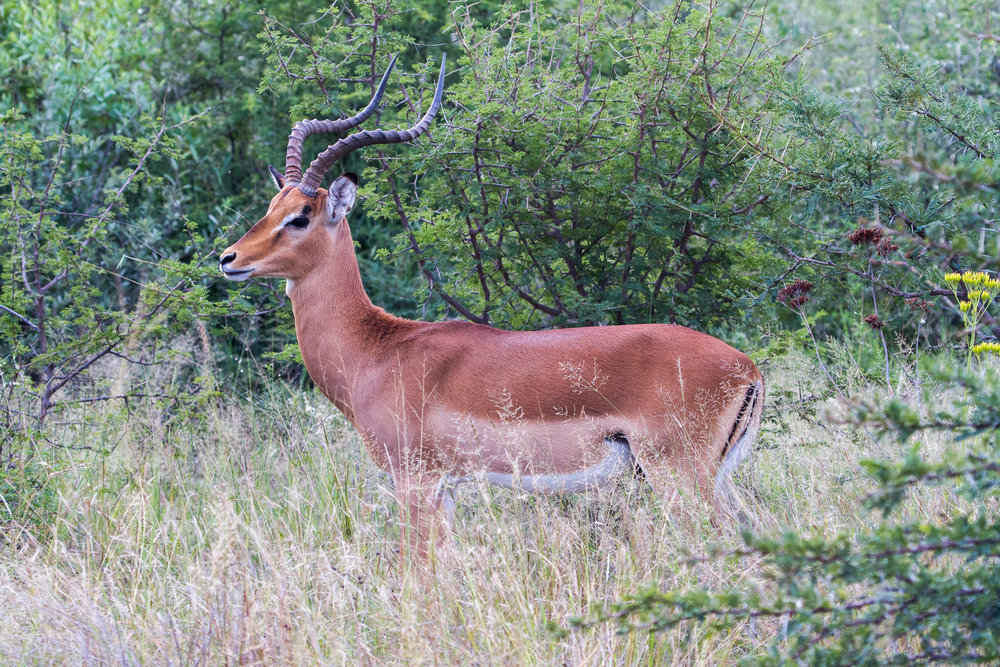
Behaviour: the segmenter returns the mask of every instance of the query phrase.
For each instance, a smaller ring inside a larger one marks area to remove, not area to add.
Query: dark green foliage
[[[55,405],[57,393],[81,381],[94,365],[110,357],[149,361],[135,346],[143,337],[158,338],[213,312],[199,286],[203,238],[182,216],[162,216],[163,166],[179,155],[174,131],[183,126],[160,117],[139,53],[122,39],[130,32],[143,35],[146,28],[135,5],[87,8],[84,21],[47,6],[36,11],[20,5],[5,10],[2,70],[13,75],[14,85],[3,97],[0,185],[0,237],[5,331],[0,370],[6,378],[22,381],[35,403],[7,400],[9,424],[25,427],[32,412],[39,425]],[[172,247],[186,248],[187,258],[174,261]]]
[[[741,156],[719,117],[731,114],[766,126],[769,122],[756,97],[783,76],[781,63],[755,47],[761,38],[758,24],[736,25],[680,3],[658,13],[637,10],[631,3],[574,11],[569,17],[548,5],[512,3],[483,14],[483,5],[451,5],[433,14],[452,38],[448,49],[458,67],[450,74],[445,111],[419,149],[380,151],[351,156],[345,170],[365,159],[371,167],[363,175],[364,214],[393,232],[403,223],[394,248],[415,253],[428,290],[424,298],[473,320],[509,326],[664,321],[720,326],[742,304],[764,257],[745,230],[759,193],[746,185],[753,162]],[[392,128],[412,123],[422,108],[430,64],[406,74],[416,49],[422,61],[434,61],[441,49],[424,50],[404,29],[410,13],[374,1],[341,11],[351,22],[330,15],[304,35],[269,19],[263,38],[276,75],[265,77],[267,89],[284,91],[290,82],[314,81],[321,94],[299,108],[306,115],[342,105],[331,91],[330,79],[372,81],[394,51],[401,52],[400,87],[392,86],[379,124]],[[348,98],[357,108],[370,93],[370,84]]]
[[[218,302],[215,245],[225,245],[230,228],[239,231],[246,223],[239,216],[267,190],[262,161],[254,165],[255,129],[265,117],[275,132],[286,132],[286,123],[255,92],[263,62],[253,34],[262,21],[252,12],[229,4],[200,8],[172,3],[143,4],[125,0],[97,5],[82,0],[74,3],[8,3],[0,12],[0,71],[11,85],[0,92],[0,165],[0,301],[5,335],[0,343],[0,369],[8,392],[16,385],[29,402],[7,401],[9,422],[24,427],[33,419],[40,423],[58,403],[58,394],[84,382],[92,368],[111,359],[139,366],[158,363],[191,343],[202,351],[189,366],[207,372],[219,356],[228,361],[208,339],[219,315],[259,314],[252,318],[288,340],[291,321],[286,311],[271,317],[253,301]],[[134,386],[106,392],[107,399],[150,394],[151,388]],[[206,388],[192,373],[189,400]],[[273,4],[275,11],[299,10],[295,3]]]
[[[756,33],[677,3],[660,13],[637,12],[633,5],[579,11],[566,20],[541,8],[501,11],[497,21],[482,26],[463,8],[452,9],[463,77],[448,88],[455,105],[428,154],[406,153],[390,174],[418,171],[435,162],[440,178],[425,178],[408,203],[380,197],[375,213],[384,219],[406,217],[411,228],[398,246],[419,249],[436,290],[469,318],[517,327],[552,324],[672,321],[711,327],[733,317],[761,260],[750,237],[740,232],[759,195],[746,185],[751,163],[733,150],[733,137],[718,120],[729,113],[766,122],[753,99],[756,91],[781,75],[781,67],[752,48]]]

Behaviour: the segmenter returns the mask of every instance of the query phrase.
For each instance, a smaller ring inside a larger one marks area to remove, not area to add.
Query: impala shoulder
[[[369,344],[375,347],[385,347],[398,344],[417,335],[425,328],[427,323],[406,319],[389,314],[384,309],[377,307],[370,307],[360,316],[357,323],[361,329],[365,331],[365,336]]]
[[[488,325],[459,320],[422,323],[427,326],[419,332],[421,336],[442,340],[447,340],[455,344],[461,344],[465,343],[473,345],[487,344],[512,333],[511,332],[495,328]]]

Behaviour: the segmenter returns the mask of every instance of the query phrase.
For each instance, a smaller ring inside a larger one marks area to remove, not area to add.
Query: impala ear
[[[349,172],[337,178],[331,185],[327,202],[327,209],[331,222],[339,222],[352,207],[355,201],[358,178],[356,174]]]
[[[284,188],[285,181],[284,176],[273,166],[269,164],[268,168],[271,175],[279,191]]]

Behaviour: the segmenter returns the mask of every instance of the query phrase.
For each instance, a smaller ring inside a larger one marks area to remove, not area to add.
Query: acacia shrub
[[[402,155],[391,174],[428,170],[402,205],[392,198],[379,198],[377,215],[409,220],[398,247],[418,252],[433,288],[454,298],[469,319],[514,327],[668,321],[711,329],[733,319],[744,304],[763,258],[744,227],[759,197],[745,185],[753,164],[733,150],[733,137],[719,122],[719,114],[741,114],[766,137],[770,128],[758,102],[783,69],[760,44],[759,26],[749,14],[743,22],[714,20],[713,14],[678,1],[655,13],[626,4],[584,8],[563,19],[544,4],[531,10],[500,12],[492,24],[480,24],[461,5],[452,10],[456,42],[461,48],[461,80],[448,87],[454,105],[425,155]]]
[[[420,144],[402,151],[372,149],[345,165],[367,164],[361,187],[365,216],[397,234],[393,249],[380,248],[382,258],[412,253],[425,283],[417,298],[441,313],[516,328],[668,320],[712,329],[731,321],[747,301],[754,277],[769,260],[746,227],[760,196],[746,184],[754,163],[738,150],[720,116],[740,116],[766,141],[771,125],[764,103],[791,58],[775,58],[763,41],[759,14],[745,13],[733,20],[721,20],[711,11],[676,2],[654,13],[631,3],[611,3],[564,14],[555,3],[450,4],[449,43],[431,50],[399,33],[404,14],[374,2],[360,4],[356,22],[320,28],[311,36],[277,28],[264,34],[271,61],[281,63],[292,81],[304,81],[338,67],[342,77],[356,71],[363,82],[383,68],[392,52],[414,45],[423,58],[415,62],[417,86],[401,71],[375,124],[393,128],[414,122],[424,106],[438,52],[452,53],[444,110]],[[303,103],[303,110],[320,107],[330,95],[326,89]],[[282,83],[271,76],[264,82],[270,89]]]

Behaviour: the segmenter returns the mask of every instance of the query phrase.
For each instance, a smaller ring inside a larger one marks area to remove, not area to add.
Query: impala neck
[[[288,283],[286,290],[291,300],[297,329],[301,320],[307,323],[317,318],[327,325],[323,328],[331,332],[349,333],[352,324],[363,322],[368,314],[380,310],[373,305],[363,287],[350,230],[347,221],[343,219],[329,236],[330,242],[318,251],[314,268],[304,277]],[[329,326],[336,321],[336,327]]]
[[[363,287],[349,226],[344,219],[329,236],[330,242],[317,250],[317,255],[313,257],[314,268],[302,278],[288,282],[287,291],[292,304],[297,338],[305,365],[314,382],[346,414],[353,419],[351,395],[353,385],[378,353],[392,343],[394,334],[412,322],[394,317],[372,304]]]

